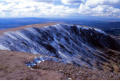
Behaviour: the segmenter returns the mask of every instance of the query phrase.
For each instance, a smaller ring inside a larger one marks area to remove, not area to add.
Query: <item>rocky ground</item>
[[[106,71],[102,71],[94,69],[93,70],[88,68],[86,68],[75,66],[69,64],[55,63],[57,62],[48,61],[42,62],[36,66],[32,68],[28,68],[25,64],[26,62],[30,61],[35,57],[36,57],[35,55],[24,53],[15,52],[7,51],[0,51],[0,79],[3,80],[55,80],[68,79],[72,79],[76,80],[77,79],[82,80],[86,79],[86,80],[90,79],[95,80],[93,79],[98,80],[116,80],[120,79],[120,74],[118,71],[117,73]]]
[[[6,79],[4,80],[12,80],[10,79],[15,80],[27,80],[31,79],[29,80],[44,79],[61,79],[65,76],[62,75],[64,74],[56,71],[49,70],[39,69],[40,70],[34,69],[36,70],[27,67],[25,64],[25,62],[35,57],[35,56],[31,54],[21,53],[16,52],[4,51],[0,51],[0,79],[2,80]]]

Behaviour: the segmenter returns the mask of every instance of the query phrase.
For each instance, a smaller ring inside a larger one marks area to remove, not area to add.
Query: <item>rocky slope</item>
[[[65,79],[62,73],[50,70],[46,70],[42,69],[37,70],[29,68],[25,65],[25,62],[29,61],[36,57],[35,55],[24,53],[15,52],[7,51],[0,51],[0,80],[54,80],[54,79],[56,80]]]
[[[120,78],[120,74],[118,73],[114,73],[107,71],[101,71],[96,69],[92,70],[88,68],[80,67],[69,64],[57,63],[52,61],[48,61],[42,62],[36,66],[32,67],[34,68],[29,68],[24,64],[27,62],[31,61],[36,57],[40,56],[41,55],[36,55],[25,53],[16,52],[6,51],[0,51],[0,80],[60,80],[64,79],[65,80],[72,80],[70,79],[79,80],[90,80],[88,79],[97,80],[119,80]]]
[[[53,25],[39,28],[39,27],[26,28],[24,29],[12,32],[7,32],[2,36],[0,38],[0,49],[3,50],[16,51],[30,53],[34,54],[43,55],[41,56],[36,58],[32,61],[31,62],[27,62],[26,65],[30,67],[33,67],[39,63],[46,60],[52,61],[65,63],[69,64],[73,64],[77,66],[88,67],[86,68],[97,69],[95,68],[102,70],[106,69],[110,71],[118,71],[120,70],[119,66],[120,62],[119,63],[120,55],[120,44],[118,41],[120,40],[117,40],[111,36],[107,34],[103,31],[95,28],[86,27],[82,27],[78,25],[72,25],[60,24],[56,24],[58,25]]]

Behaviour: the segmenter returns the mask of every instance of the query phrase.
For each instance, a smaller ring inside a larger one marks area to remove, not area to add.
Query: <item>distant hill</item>
[[[49,21],[49,19],[41,18],[0,18],[0,29],[3,29],[14,28],[26,25],[37,24],[41,24],[50,22]]]

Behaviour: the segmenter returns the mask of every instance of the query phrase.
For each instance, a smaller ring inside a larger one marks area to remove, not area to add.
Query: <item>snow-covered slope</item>
[[[76,65],[90,67],[96,67],[101,69],[100,66],[104,64],[102,63],[109,63],[109,61],[106,57],[108,56],[102,51],[100,50],[105,49],[107,49],[106,48],[118,51],[120,51],[120,44],[114,39],[103,31],[95,28],[86,27],[82,27],[78,25],[74,26],[76,25],[57,24],[57,25],[48,26],[40,28],[33,27],[31,28],[27,28],[25,29],[12,32],[7,32],[2,36],[0,38],[0,49],[3,50],[17,51],[21,52],[25,52],[35,54],[39,54],[47,56],[48,59],[51,59],[51,57],[56,60],[56,59],[60,61],[61,62],[67,63],[71,63]],[[32,65],[34,65],[38,62],[41,62],[39,61],[41,57],[40,58],[31,63],[35,63]]]

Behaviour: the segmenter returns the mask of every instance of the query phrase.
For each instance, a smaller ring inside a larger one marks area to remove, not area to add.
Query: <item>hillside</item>
[[[60,24],[51,23],[49,24],[38,24],[25,26],[17,28],[9,29],[10,30],[1,31],[0,42],[0,49],[3,50],[7,50],[5,51],[0,51],[1,73],[1,79],[119,79],[120,66],[120,44],[119,39],[118,39],[114,36],[112,36],[99,29],[96,28],[86,27],[78,25]],[[16,68],[14,72],[13,73],[13,68]],[[20,75],[24,73],[26,75]],[[52,77],[55,76],[57,77]]]
[[[46,79],[50,80],[54,80],[53,79],[57,80],[58,78],[58,80],[65,79],[115,79],[113,80],[118,79],[120,79],[120,74],[118,73],[112,73],[107,71],[93,70],[86,68],[79,67],[67,64],[68,65],[64,64],[58,63],[50,61],[46,61],[41,63],[32,69],[28,68],[25,64],[25,62],[32,60],[35,56],[36,55],[30,54],[17,52],[5,51],[0,51],[0,80],[48,80]]]

